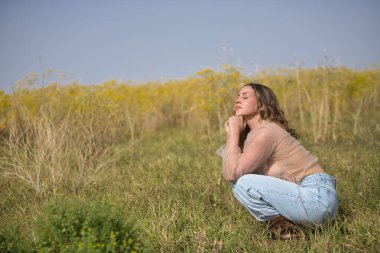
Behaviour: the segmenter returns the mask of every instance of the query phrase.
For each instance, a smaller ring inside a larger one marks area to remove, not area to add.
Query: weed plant
[[[125,252],[142,252],[144,248],[142,244],[137,231],[131,221],[126,221],[122,211],[116,206],[105,201],[86,201],[78,199],[67,199],[57,198],[50,202],[42,213],[38,217],[35,230],[37,247],[38,251],[43,252],[108,252],[112,253]]]

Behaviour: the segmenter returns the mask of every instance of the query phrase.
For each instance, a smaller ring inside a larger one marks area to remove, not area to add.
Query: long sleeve
[[[226,180],[233,182],[243,175],[248,174],[255,173],[259,168],[265,164],[272,153],[275,147],[275,135],[269,128],[265,127],[259,127],[258,129],[254,129],[253,133],[248,137],[245,143],[243,151],[237,147],[229,150],[224,147],[220,153],[223,159],[223,175]]]

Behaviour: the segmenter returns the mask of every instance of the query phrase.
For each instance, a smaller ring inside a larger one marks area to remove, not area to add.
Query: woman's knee
[[[255,186],[256,185],[261,181],[260,178],[264,176],[261,175],[253,174],[247,174],[242,176],[236,181],[235,185],[237,185],[246,189],[247,190]]]
[[[234,183],[234,184],[232,188],[235,195],[240,197],[242,199],[248,198],[249,199],[256,198],[260,198],[260,196],[256,196],[257,194],[255,185],[260,175],[251,174],[247,174],[242,176]]]

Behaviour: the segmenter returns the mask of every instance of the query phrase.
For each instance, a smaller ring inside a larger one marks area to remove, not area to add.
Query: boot
[[[297,239],[301,238],[300,237],[300,231],[298,227],[292,222],[283,217],[283,216],[280,215],[268,221],[268,226],[269,230],[275,237],[276,238],[284,240]]]

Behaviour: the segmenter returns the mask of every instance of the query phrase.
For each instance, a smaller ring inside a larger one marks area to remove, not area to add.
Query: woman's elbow
[[[235,182],[234,178],[229,176],[224,175],[224,179],[229,182]]]
[[[225,180],[229,181],[230,182],[235,182],[242,176],[246,174],[248,174],[253,173],[243,168],[238,166],[236,169],[229,171],[224,171],[224,176]]]
[[[229,182],[236,182],[239,177],[235,174],[237,173],[228,173],[224,172],[223,175],[225,180]]]

